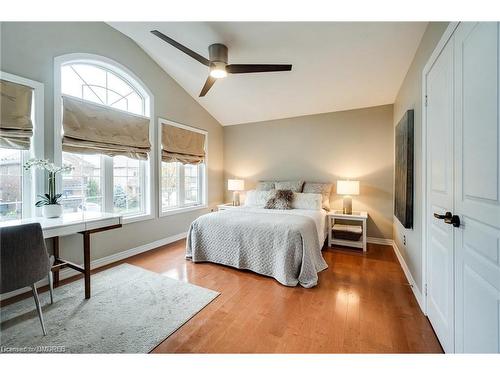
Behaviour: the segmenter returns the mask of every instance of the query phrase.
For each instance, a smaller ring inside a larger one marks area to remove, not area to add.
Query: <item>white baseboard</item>
[[[414,279],[398,247],[394,241],[393,241],[392,245],[397,258],[410,285],[414,295],[422,312],[426,314],[424,306],[424,301],[423,296]]]
[[[187,232],[182,233],[165,238],[143,245],[117,253],[91,261],[91,269],[94,269],[125,259],[141,253],[146,252],[182,239],[187,237]],[[28,287],[26,288],[22,288],[11,292],[5,293],[0,295],[0,301],[32,290]],[[62,280],[80,274],[79,272],[69,268],[65,268],[60,273],[60,280]],[[48,285],[48,280],[44,280],[37,283],[37,287]]]
[[[406,277],[421,310],[425,315],[424,302],[423,296],[412,275],[399,249],[396,244],[392,239],[388,239],[372,237],[367,237],[367,241],[368,243],[384,245],[388,245],[393,247],[395,254]]]
[[[393,244],[393,240],[391,239],[380,238],[372,237],[367,237],[367,242],[369,243],[383,245],[387,245],[392,246]]]
[[[399,249],[396,244],[392,239],[388,239],[373,237],[367,237],[367,242],[373,244],[385,245],[392,246],[402,269],[406,277],[421,310],[425,315],[424,303],[423,297],[421,292],[416,283]]]

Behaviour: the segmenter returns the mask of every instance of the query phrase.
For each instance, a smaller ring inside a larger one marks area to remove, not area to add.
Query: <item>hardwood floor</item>
[[[330,268],[320,273],[318,286],[311,289],[284,287],[273,279],[248,272],[208,263],[194,264],[184,259],[184,240],[131,258],[127,262],[181,280],[221,292],[220,296],[167,339],[154,349],[152,353],[192,352],[197,353],[442,353],[441,348],[428,320],[421,312],[399,264],[391,247],[370,244],[366,256],[357,251],[338,248],[326,249],[323,254]]]
[[[185,244],[182,240],[102,268],[92,273],[126,262],[161,274],[220,292],[218,297],[183,326],[154,349],[153,353],[422,353],[443,353],[441,348],[428,320],[421,312],[391,247],[369,244],[367,254],[339,247],[325,249],[323,254],[330,267],[319,274],[319,285],[311,289],[284,287],[273,279],[248,272],[208,263],[194,264],[184,258]],[[11,299],[8,303],[23,298],[19,296]],[[68,282],[78,277],[63,281]]]

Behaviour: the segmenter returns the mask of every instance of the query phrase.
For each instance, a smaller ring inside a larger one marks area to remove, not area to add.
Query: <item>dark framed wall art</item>
[[[413,228],[413,188],[414,180],[413,175],[414,163],[414,110],[408,110],[399,122],[395,130],[395,179],[394,214],[405,228]]]

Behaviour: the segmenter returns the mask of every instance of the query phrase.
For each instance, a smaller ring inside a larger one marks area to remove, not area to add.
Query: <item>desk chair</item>
[[[51,259],[48,254],[45,244],[41,227],[39,223],[31,223],[22,225],[0,228],[0,293],[5,293],[19,289],[24,287],[31,286],[32,292],[44,336],[46,331],[43,319],[42,311],[36,287],[37,282],[48,276],[51,303],[53,303],[53,288],[51,266]]]

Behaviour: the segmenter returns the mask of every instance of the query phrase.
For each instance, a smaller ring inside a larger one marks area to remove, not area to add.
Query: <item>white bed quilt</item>
[[[194,262],[213,262],[241,269],[248,269],[260,274],[272,277],[285,286],[295,286],[299,284],[306,288],[314,287],[318,281],[318,273],[328,267],[320,252],[324,239],[325,212],[321,210],[304,210],[300,209],[286,210],[274,210],[244,207],[240,209],[224,210],[201,216],[192,223],[189,230],[187,240],[186,257]]]

